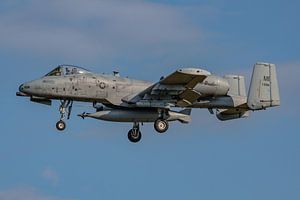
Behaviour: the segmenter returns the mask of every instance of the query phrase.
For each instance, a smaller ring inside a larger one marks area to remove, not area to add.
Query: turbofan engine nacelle
[[[225,79],[221,77],[212,75],[210,75],[202,82],[196,85],[194,89],[202,95],[205,96],[222,96],[227,94],[230,88],[229,82]]]

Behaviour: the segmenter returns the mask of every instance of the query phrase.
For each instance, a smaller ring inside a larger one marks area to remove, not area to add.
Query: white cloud
[[[46,167],[42,172],[42,177],[46,180],[50,182],[50,183],[54,185],[58,184],[60,178],[59,177],[58,173],[53,169],[49,167]]]
[[[14,189],[3,190],[5,191],[0,191],[0,199],[3,200],[68,200],[65,198],[63,198],[46,195],[40,193],[37,189],[33,188],[12,188]]]
[[[173,53],[175,48],[177,52],[182,47],[191,45],[200,42],[203,35],[201,30],[197,27],[192,25],[184,13],[184,9],[180,9],[175,6],[135,0],[124,1],[116,0],[105,0],[101,1],[91,0],[68,0],[62,1],[58,0],[46,1],[28,0],[21,4],[10,6],[9,11],[0,13],[0,47],[20,52],[36,53],[42,55],[59,55],[69,57],[74,57],[78,56],[90,58],[98,58],[117,57],[121,54],[132,55],[150,54],[159,55],[166,53]]]

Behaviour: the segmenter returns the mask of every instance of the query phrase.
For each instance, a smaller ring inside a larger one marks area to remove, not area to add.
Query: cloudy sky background
[[[300,70],[299,14],[298,9],[300,5],[297,1],[230,1],[162,0],[149,1],[143,0],[111,0],[107,1],[85,0],[56,0],[48,1],[30,0],[20,1],[3,0],[0,4],[0,58],[2,74],[0,81],[1,96],[0,179],[0,199],[62,200],[69,199],[201,199],[300,199],[300,166],[299,105],[298,101],[300,88],[299,80]],[[133,145],[127,141],[127,131],[131,128],[131,124],[110,123],[88,119],[84,121],[74,115],[84,111],[92,111],[91,107],[85,104],[77,104],[64,134],[56,132],[55,123],[59,119],[58,102],[51,107],[30,103],[27,99],[16,97],[15,93],[21,83],[42,76],[59,64],[67,63],[82,66],[96,72],[110,73],[114,70],[119,70],[121,75],[154,81],[182,66],[198,66],[220,75],[235,73],[245,75],[249,83],[253,64],[257,61],[273,62],[278,66],[282,103],[281,107],[262,112],[253,113],[249,119],[226,122],[220,122],[206,110],[193,110],[193,123],[186,125],[172,123],[168,133],[164,135],[156,134],[151,123],[142,127],[143,139],[139,144]]]

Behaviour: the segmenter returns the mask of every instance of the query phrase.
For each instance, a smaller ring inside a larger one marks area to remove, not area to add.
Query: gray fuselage
[[[39,79],[25,83],[20,86],[20,91],[35,97],[39,97],[49,99],[57,99],[66,100],[68,99],[76,101],[91,102],[95,102],[102,103],[106,105],[121,106],[126,103],[121,100],[127,97],[133,96],[153,85],[153,83],[145,81],[126,78],[110,75],[87,73],[82,74],[59,76],[45,76]],[[220,77],[212,75],[207,77],[205,81],[196,85],[194,89],[198,91],[205,97],[220,96],[226,95],[229,88],[227,81]]]
[[[94,102],[117,105],[121,105],[123,97],[137,93],[149,87],[152,83],[144,81],[136,80],[109,75],[86,73],[88,74],[84,74],[65,76],[46,76],[36,80],[26,83],[22,85],[22,91],[26,93],[37,97],[41,97],[49,99],[71,99],[75,101]]]

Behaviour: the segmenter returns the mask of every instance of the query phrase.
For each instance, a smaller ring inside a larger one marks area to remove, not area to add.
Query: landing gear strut
[[[140,131],[139,124],[138,122],[134,122],[133,127],[133,128],[129,130],[128,134],[128,138],[131,142],[136,143],[140,141],[142,136]]]
[[[61,104],[59,108],[60,116],[61,114],[60,120],[56,123],[56,127],[59,131],[63,131],[66,127],[66,123],[64,121],[66,115],[67,115],[67,119],[69,119],[71,114],[73,102],[72,100],[61,100],[60,102]]]

